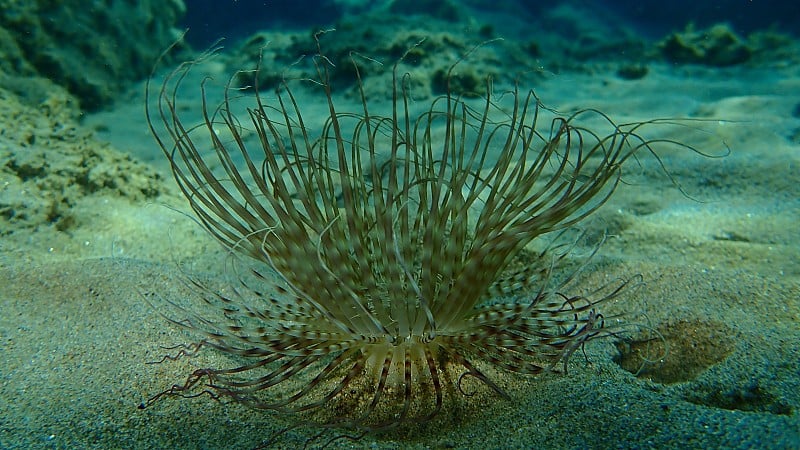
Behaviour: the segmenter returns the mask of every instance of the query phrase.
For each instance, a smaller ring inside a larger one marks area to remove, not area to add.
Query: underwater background
[[[664,139],[684,139],[713,158],[673,152],[663,158],[679,188],[645,160],[596,214],[593,225],[610,236],[584,275],[587,290],[612,278],[641,274],[646,283],[615,308],[645,314],[648,327],[663,335],[664,357],[642,367],[643,344],[631,339],[595,341],[571,361],[569,373],[502,379],[512,398],[464,410],[459,424],[411,435],[388,434],[334,442],[330,448],[800,448],[800,7],[789,1],[587,1],[540,2],[517,0],[414,1],[390,0],[269,1],[185,0],[152,1],[0,1],[0,401],[0,448],[253,448],[293,422],[288,418],[201,398],[163,401],[143,410],[137,406],[200,366],[214,364],[214,355],[153,364],[188,337],[148,305],[142,291],[173,299],[192,295],[180,272],[223,273],[224,252],[196,223],[144,121],[144,85],[160,55],[188,29],[185,39],[153,75],[157,87],[171,66],[194,57],[223,37],[224,50],[184,82],[194,88],[208,75],[220,86],[238,69],[254,67],[261,51],[267,86],[297,69],[296,60],[314,52],[313,32],[328,29],[321,44],[335,62],[355,51],[387,68],[365,73],[365,89],[371,103],[388,102],[390,66],[407,50],[425,38],[415,55],[413,101],[423,106],[442,93],[442,75],[470,49],[484,42],[459,65],[459,84],[476,89],[490,76],[498,91],[518,83],[525,89],[534,89],[544,104],[561,112],[594,107],[619,122],[666,118],[702,118],[691,130],[677,127]],[[335,79],[339,109],[360,108],[352,79],[344,70]],[[321,100],[298,91],[306,123],[321,123],[327,114]],[[192,88],[180,100],[187,116],[202,120],[200,95]],[[276,444],[283,448],[301,448],[312,431],[296,429]]]

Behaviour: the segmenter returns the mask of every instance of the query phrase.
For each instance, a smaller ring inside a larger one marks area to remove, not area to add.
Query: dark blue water
[[[607,1],[597,0],[583,2],[601,8],[607,8],[614,12],[644,33],[650,33],[655,37],[677,28],[681,28],[690,22],[699,27],[705,27],[721,22],[727,22],[737,33],[746,34],[755,30],[775,26],[787,32],[800,32],[800,6],[798,2],[786,0],[719,0],[715,1],[697,0],[653,1],[621,0]]]
[[[775,27],[781,31],[800,34],[800,3],[789,0],[725,0],[709,1],[701,0],[649,1],[627,0],[578,0],[563,2],[523,0],[513,0],[502,2],[482,0],[465,2],[452,2],[456,7],[468,5],[478,12],[492,13],[501,10],[515,10],[520,20],[535,19],[545,10],[552,9],[558,5],[571,4],[606,15],[611,20],[623,21],[644,36],[655,39],[670,31],[684,28],[689,22],[698,27],[705,27],[721,22],[728,23],[737,33],[744,34],[760,29]],[[267,28],[302,28],[331,26],[349,12],[358,13],[358,9],[346,12],[339,2],[327,0],[303,1],[287,0],[253,1],[223,0],[191,0],[182,24],[194,31],[187,37],[193,44],[201,46],[206,45],[221,36],[232,38],[242,37],[255,30]],[[411,5],[417,4],[420,11],[425,10],[427,2],[433,5],[443,2],[409,1]]]

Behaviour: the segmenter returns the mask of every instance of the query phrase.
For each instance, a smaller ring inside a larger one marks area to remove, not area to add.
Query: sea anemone
[[[483,368],[529,375],[549,370],[566,372],[568,359],[587,342],[617,332],[597,307],[639,281],[621,279],[579,295],[565,292],[575,284],[578,269],[565,269],[567,257],[577,242],[570,230],[604,203],[620,181],[622,163],[643,151],[655,155],[654,142],[689,148],[677,142],[648,140],[640,135],[641,128],[662,122],[616,124],[597,110],[584,110],[563,117],[545,108],[534,93],[514,89],[497,96],[487,79],[487,94],[476,108],[451,91],[433,101],[423,114],[413,115],[406,89],[408,77],[393,69],[391,113],[376,116],[361,83],[357,56],[352,61],[362,104],[358,112],[343,112],[335,103],[328,74],[331,62],[320,52],[314,59],[315,79],[304,79],[328,110],[324,124],[308,125],[289,81],[282,82],[269,102],[256,85],[246,120],[234,115],[232,102],[243,94],[228,81],[221,105],[208,105],[203,82],[203,123],[192,128],[182,123],[176,93],[187,72],[213,52],[183,64],[167,76],[155,100],[148,82],[147,122],[170,164],[175,178],[203,227],[239,259],[234,287],[219,291],[192,280],[203,301],[192,309],[167,299],[174,311],[166,314],[173,323],[196,332],[199,340],[187,354],[210,348],[229,355],[239,362],[228,368],[205,368],[194,371],[185,381],[151,398],[147,405],[167,395],[190,396],[205,392],[259,409],[297,414],[299,421],[365,433],[430,420],[465,392],[464,379],[474,379],[503,398],[508,394]],[[600,120],[609,131],[602,134],[581,125],[587,117]],[[513,271],[508,267],[522,251],[528,252],[526,264]],[[536,127],[544,111],[553,117],[544,132]],[[537,253],[525,248],[535,240],[544,240]]]

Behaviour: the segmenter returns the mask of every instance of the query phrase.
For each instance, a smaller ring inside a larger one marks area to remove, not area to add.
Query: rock
[[[34,73],[52,80],[78,98],[83,109],[96,110],[111,103],[130,82],[147,76],[157,56],[178,37],[174,26],[186,10],[182,0],[144,0],[136,2],[102,1],[89,3],[79,0],[67,0],[56,2],[45,0],[0,0],[0,70],[10,75],[24,75]]]
[[[672,62],[702,64],[710,66],[728,66],[743,63],[750,59],[753,50],[725,24],[718,24],[708,29],[696,31],[690,24],[683,32],[673,33],[658,45],[663,56]]]
[[[75,215],[73,207],[85,197],[96,194],[118,197],[134,201],[142,201],[157,197],[164,188],[163,179],[155,170],[114,149],[108,144],[99,141],[78,126],[76,119],[80,113],[76,101],[68,92],[45,79],[26,79],[6,78],[3,84],[12,88],[25,88],[26,97],[0,86],[0,113],[3,125],[0,131],[0,237],[22,230],[37,230],[48,226],[60,231],[66,231],[80,224],[81,218]]]

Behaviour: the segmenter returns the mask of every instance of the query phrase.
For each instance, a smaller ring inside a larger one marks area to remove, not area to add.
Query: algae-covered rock
[[[358,97],[357,81],[359,77],[365,93],[369,98],[391,98],[393,73],[404,78],[405,93],[412,98],[424,98],[443,93],[445,88],[444,81],[451,67],[458,62],[457,68],[452,72],[451,89],[460,94],[479,97],[486,93],[486,77],[513,83],[521,72],[533,72],[536,61],[527,56],[517,41],[505,40],[486,42],[480,27],[465,29],[449,26],[448,22],[430,17],[422,18],[399,15],[376,14],[361,16],[358,21],[344,20],[334,26],[335,30],[317,35],[320,48],[326,59],[324,63],[336,92]],[[274,88],[282,80],[316,78],[318,74],[311,56],[317,53],[317,45],[312,32],[293,32],[261,31],[246,39],[228,56],[227,62],[231,69],[253,69],[260,63],[258,84],[260,89],[267,90]],[[235,81],[238,86],[253,86],[253,71],[239,73]],[[498,69],[506,64],[514,66],[517,70],[505,72]]]
[[[757,31],[749,34],[747,38],[748,45],[753,49],[753,57],[749,62],[756,65],[778,67],[795,67],[800,65],[800,42],[792,36],[788,34],[780,32],[774,29]]]
[[[174,27],[186,9],[182,0],[102,1],[89,2],[78,0],[0,0],[0,70],[13,74],[26,74],[32,71],[66,88],[79,99],[83,109],[94,110],[110,103],[130,81],[142,78],[148,74],[153,62],[160,52],[176,39],[177,34]]]
[[[682,32],[675,32],[659,44],[660,51],[669,61],[680,63],[692,63],[713,66],[729,66],[745,62],[752,56],[752,50],[727,24],[718,24],[708,29],[702,30],[696,30],[690,25]]]
[[[631,63],[627,64],[624,64],[619,67],[616,72],[617,76],[623,79],[628,80],[637,80],[643,78],[648,74],[649,70],[647,66],[643,64],[639,63]]]
[[[0,95],[0,191],[0,237],[21,230],[36,230],[47,226],[59,231],[67,231],[81,224],[81,217],[75,213],[73,207],[85,197],[96,193],[140,201],[158,196],[163,188],[163,178],[151,168],[99,141],[77,125],[77,118],[80,114],[76,100],[64,89],[43,78],[6,77],[1,80]]]

